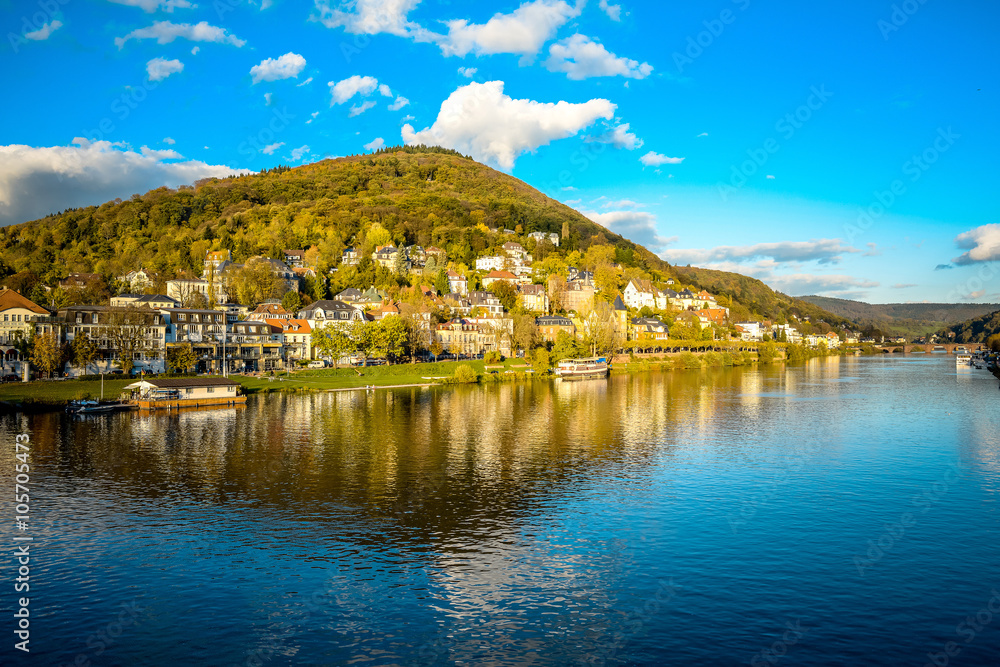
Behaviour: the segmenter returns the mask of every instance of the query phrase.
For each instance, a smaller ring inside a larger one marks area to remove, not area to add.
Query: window
[[[186,315],[182,313],[178,313],[177,316],[178,321],[186,321]]]
[[[208,387],[207,389],[207,393],[214,393],[214,387]]]

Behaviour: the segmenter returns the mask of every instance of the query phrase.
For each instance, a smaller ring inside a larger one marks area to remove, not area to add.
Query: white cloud
[[[636,79],[646,78],[654,69],[648,64],[617,56],[609,51],[601,44],[582,34],[576,34],[551,46],[549,50],[550,55],[544,64],[550,71],[565,73],[570,80],[581,80],[594,77],[619,76]]]
[[[649,212],[634,211],[612,211],[601,213],[582,211],[585,216],[613,232],[641,245],[654,252],[662,252],[667,246],[676,242],[678,237],[665,237],[660,235],[656,225],[657,221],[655,216]]]
[[[385,97],[393,97],[393,94],[389,86],[385,84],[380,84],[378,88],[380,94]]]
[[[262,148],[260,152],[266,155],[270,155],[274,153],[278,149],[285,145],[285,142],[279,142],[270,144]]]
[[[496,13],[486,24],[472,24],[463,19],[447,21],[448,34],[437,39],[443,55],[463,57],[471,52],[477,55],[488,55],[505,53],[521,55],[525,62],[533,58],[547,41],[553,37],[558,29],[571,19],[580,15],[580,9],[560,0],[537,0],[523,4],[511,14]]]
[[[198,7],[187,0],[109,0],[113,3],[128,6],[137,7],[148,13],[152,13],[156,11],[163,11],[171,14],[175,8],[185,9]]]
[[[198,46],[194,46],[191,50],[191,54],[193,55],[197,55],[200,50],[200,47]]]
[[[366,150],[371,151],[377,150],[385,146],[385,143],[382,137],[378,137],[363,146]]]
[[[645,166],[661,166],[665,164],[680,164],[685,158],[668,157],[668,156],[651,151],[640,158],[640,162]]]
[[[310,77],[295,86],[300,87],[305,86],[309,84],[313,81],[313,77]]]
[[[176,141],[170,137],[167,137],[163,139],[163,143],[165,143],[169,145],[173,145],[177,142]]]
[[[600,9],[606,13],[612,20],[617,22],[621,20],[621,13],[622,9],[620,5],[613,5],[609,4],[608,0],[600,0],[599,5]]]
[[[400,120],[401,123],[405,123],[412,120],[416,120],[414,116],[408,114],[401,119]]]
[[[165,163],[158,156],[161,152],[146,150],[144,155],[104,141],[91,143],[83,139],[75,139],[72,146],[36,147],[21,145],[0,146],[0,225],[7,225],[41,217],[67,208],[101,204],[106,201],[163,186],[174,187],[208,177],[224,177],[232,174],[249,172],[222,165],[211,165],[195,160]],[[170,159],[180,159],[179,155],[169,150]]]
[[[507,170],[512,169],[517,157],[555,140],[571,137],[600,119],[611,120],[617,106],[605,99],[594,99],[578,104],[561,101],[557,103],[543,103],[526,99],[515,100],[503,93],[504,81],[492,81],[485,83],[471,83],[456,90],[442,103],[438,116],[433,125],[418,132],[407,124],[402,127],[402,136],[406,144],[442,145],[470,155],[479,160],[494,163]]]
[[[349,117],[355,117],[364,113],[368,110],[376,106],[376,102],[372,101],[364,101],[362,104],[351,106],[349,113]]]
[[[394,102],[387,108],[390,110],[395,111],[400,109],[406,106],[410,103],[408,99],[402,96],[398,96]]]
[[[955,265],[968,265],[983,262],[988,262],[1000,260],[1000,223],[995,223],[980,226],[957,236],[955,240],[957,247],[968,251],[952,260]]]
[[[306,121],[306,124],[311,124],[315,118],[319,115],[319,114],[318,110],[317,112],[313,112],[311,115],[311,118]]]
[[[469,79],[473,78],[478,71],[478,69],[474,68],[460,67],[458,70],[459,74]]]
[[[253,85],[262,81],[272,81],[290,78],[296,78],[306,65],[306,61],[303,56],[292,52],[289,52],[275,59],[268,58],[250,69]]]
[[[611,128],[603,134],[593,137],[588,137],[585,141],[590,142],[604,143],[613,145],[615,148],[633,150],[642,147],[644,143],[636,134],[629,132],[630,124],[620,124]]]
[[[402,36],[418,36],[426,32],[415,23],[409,21],[406,16],[419,4],[420,0],[348,0],[339,2],[332,0],[315,0],[315,5],[319,13],[318,20],[328,28],[343,27],[346,32],[353,34],[373,34],[386,33]]]
[[[691,263],[701,266],[711,263],[728,262],[748,262],[761,259],[767,259],[777,262],[793,262],[816,261],[822,264],[835,264],[840,262],[844,253],[859,253],[859,249],[843,245],[840,239],[816,239],[805,242],[789,242],[763,243],[746,246],[721,246],[711,249],[678,249],[667,251],[663,257],[672,263],[679,264]]]
[[[706,137],[710,135],[706,132],[699,133],[701,134],[696,135],[696,138]]]
[[[241,48],[246,42],[232,35],[222,28],[211,25],[204,21],[194,25],[188,24],[177,24],[167,21],[154,22],[152,26],[135,30],[123,37],[114,38],[115,44],[120,50],[130,39],[156,39],[158,44],[167,44],[179,38],[197,42],[209,42],[230,44]]]
[[[355,95],[359,94],[363,96],[367,96],[374,92],[378,86],[378,82],[376,78],[369,76],[363,76],[355,75],[337,82],[329,82],[332,96],[331,105],[338,104],[343,104],[349,100]]]
[[[603,208],[634,209],[643,207],[643,205],[632,200],[624,199],[620,200],[610,200],[602,205]]]
[[[174,73],[182,72],[184,68],[184,64],[180,61],[176,59],[172,60],[167,60],[163,58],[154,58],[147,62],[146,69],[150,81],[159,81],[165,79]]]
[[[157,160],[172,160],[181,159],[184,157],[176,151],[171,149],[161,150],[151,149],[147,146],[143,145],[140,150],[142,156],[153,158]]]
[[[42,41],[47,40],[50,35],[64,25],[60,20],[53,20],[52,22],[44,24],[41,28],[35,31],[24,33],[25,38],[36,41]]]
[[[269,92],[264,94],[265,102],[265,106],[270,106],[272,103],[272,93]]]
[[[310,149],[308,145],[304,145],[302,146],[291,150],[291,157],[293,161],[299,161],[302,157],[310,152]]]

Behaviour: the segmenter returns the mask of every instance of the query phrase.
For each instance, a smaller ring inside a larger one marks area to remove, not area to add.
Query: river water
[[[245,408],[144,416],[131,414],[76,418],[61,414],[3,417],[4,551],[2,663],[29,664],[15,644],[14,536],[30,534],[30,664],[124,665],[403,665],[740,664],[767,665],[1000,665],[1000,612],[1000,571],[1000,391],[986,371],[958,370],[949,355],[902,358],[825,358],[797,366],[620,376],[601,381],[254,397]],[[14,529],[14,437],[21,432],[31,435],[30,530]]]

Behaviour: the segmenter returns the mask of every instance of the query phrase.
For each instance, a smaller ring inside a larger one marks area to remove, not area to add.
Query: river
[[[923,355],[904,358],[820,358],[798,365],[625,376],[595,381],[251,397],[247,407],[149,416],[129,414],[82,417],[49,414],[2,417],[4,506],[3,663],[11,664],[144,665],[526,665],[663,665],[1000,664],[1000,613],[1000,568],[1000,415],[996,380],[984,371],[956,369],[951,356]],[[14,438],[22,432],[31,436],[29,529],[14,529]],[[15,541],[30,534],[30,593],[14,594]],[[30,595],[30,657],[14,649],[17,599]]]

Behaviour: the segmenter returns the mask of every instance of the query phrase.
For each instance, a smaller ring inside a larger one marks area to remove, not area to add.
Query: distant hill
[[[306,249],[306,260],[321,276],[307,285],[309,298],[324,298],[347,287],[397,289],[407,280],[367,259],[376,245],[417,245],[443,248],[453,266],[471,266],[482,253],[499,252],[504,241],[519,239],[536,257],[584,266],[595,254],[619,266],[617,289],[622,289],[630,277],[683,281],[677,270],[647,249],[599,225],[572,208],[550,198],[522,181],[445,148],[409,146],[384,148],[374,154],[327,160],[294,168],[280,167],[256,174],[208,179],[173,190],[166,187],[93,206],[71,210],[0,229],[0,280],[17,284],[23,293],[42,295],[70,272],[100,274],[108,280],[140,267],[155,273],[160,282],[181,275],[201,275],[206,251],[230,250],[233,262],[242,263],[254,256],[281,257],[284,249]],[[683,283],[724,295],[738,320],[756,313],[773,320],[799,313],[843,327],[849,322],[810,304],[774,292],[757,280],[720,272],[684,269]],[[355,245],[362,258],[358,266],[336,271],[344,248]],[[526,235],[535,231],[560,234],[560,247],[538,245]],[[595,245],[611,246],[611,253],[588,253]],[[492,233],[492,229],[511,230],[515,235]]]
[[[917,303],[873,304],[856,301],[811,295],[800,298],[833,313],[852,320],[864,327],[870,326],[891,333],[900,335],[919,336],[938,331],[945,327],[1000,310],[1000,304],[963,304]]]
[[[947,337],[949,333],[955,333],[954,341],[960,343],[986,343],[989,338],[1000,333],[1000,310],[980,316],[946,328],[939,332],[940,336]]]

